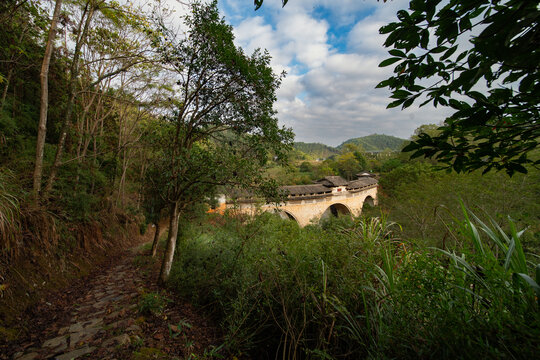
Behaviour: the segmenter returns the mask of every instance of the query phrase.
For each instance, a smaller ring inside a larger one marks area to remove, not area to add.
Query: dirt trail
[[[210,322],[193,310],[190,305],[174,298],[173,294],[161,292],[154,284],[157,277],[157,263],[146,254],[138,255],[135,249],[127,252],[117,263],[88,279],[73,302],[53,316],[51,321],[40,334],[34,334],[29,341],[18,345],[12,352],[11,358],[17,360],[50,359],[64,360],[81,358],[94,359],[171,359],[184,357],[210,350],[218,337],[217,332]],[[165,310],[152,314],[140,315],[138,303],[143,295],[150,292],[168,300]],[[11,357],[0,357],[6,359]]]

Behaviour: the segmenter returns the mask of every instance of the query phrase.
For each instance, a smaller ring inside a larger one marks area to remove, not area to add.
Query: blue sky
[[[385,89],[375,89],[376,84],[391,75],[392,67],[378,69],[378,64],[388,56],[387,51],[383,46],[384,37],[377,32],[381,26],[395,20],[397,10],[408,7],[408,0],[395,0],[386,2],[373,0],[292,0],[282,9],[280,0],[265,0],[263,5],[258,11],[254,11],[252,0],[220,0],[220,9],[226,20],[233,26],[237,44],[249,53],[258,48],[268,49],[272,57],[271,65],[278,74],[286,70],[287,74],[279,91],[276,106],[280,123],[293,129],[296,135],[296,141],[319,142],[335,146],[350,138],[376,133],[408,138],[419,125],[430,123],[439,123],[449,114],[448,110],[426,106],[420,109],[414,106],[404,111],[397,109],[386,110],[386,106],[389,102],[389,91]]]

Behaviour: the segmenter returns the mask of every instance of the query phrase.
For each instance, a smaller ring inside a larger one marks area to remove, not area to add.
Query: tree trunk
[[[0,113],[2,112],[6,99],[9,87],[13,73],[13,66],[9,68],[8,75],[6,79],[4,91],[3,92],[1,101],[0,106]]]
[[[179,213],[178,204],[176,201],[171,207],[169,231],[167,241],[166,249],[158,281],[159,285],[164,285],[168,279],[170,274],[171,269],[175,251],[178,232],[179,218]]]
[[[70,71],[70,79],[68,85],[68,100],[66,113],[61,126],[61,135],[57,147],[55,157],[44,192],[45,197],[52,189],[61,160],[64,146],[73,111],[75,96],[75,83],[77,80],[79,69],[78,65],[82,45],[86,38],[95,9],[93,4],[91,4],[81,35],[76,44]]]
[[[48,76],[51,56],[52,54],[58,20],[63,0],[56,0],[53,16],[50,27],[45,51],[40,74],[41,86],[40,114],[36,147],[36,155],[34,172],[33,177],[33,189],[34,195],[37,199],[41,190],[41,184],[43,165],[43,159],[46,131],[48,104]]]
[[[155,224],[155,231],[154,238],[151,251],[152,257],[154,257],[156,256],[157,248],[159,240],[160,234],[160,225],[158,220]]]

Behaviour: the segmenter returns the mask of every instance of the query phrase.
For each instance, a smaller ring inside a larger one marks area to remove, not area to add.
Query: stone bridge
[[[237,199],[235,203],[228,203],[224,204],[226,208],[234,208],[243,213],[253,214],[260,210],[280,213],[281,218],[294,220],[302,227],[330,216],[347,215],[359,216],[364,204],[377,205],[377,189],[378,183],[371,173],[358,174],[358,180],[348,181],[338,176],[327,176],[313,184],[305,185],[283,186],[282,190],[287,193],[287,200],[280,204],[258,204],[256,199],[247,197]]]

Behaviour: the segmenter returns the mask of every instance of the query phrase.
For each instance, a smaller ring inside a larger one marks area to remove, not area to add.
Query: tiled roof
[[[376,179],[369,177],[365,177],[360,179],[352,181],[347,184],[347,190],[357,189],[369,186],[375,185],[378,183]]]
[[[322,179],[318,180],[317,183],[319,183],[325,186],[329,187],[344,186],[348,184],[348,181],[339,176],[327,176]]]
[[[317,194],[328,193],[332,191],[329,188],[320,184],[311,184],[309,185],[296,185],[286,186],[280,187],[289,195],[304,195]]]

